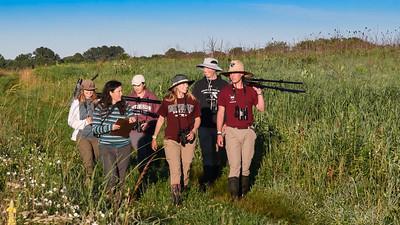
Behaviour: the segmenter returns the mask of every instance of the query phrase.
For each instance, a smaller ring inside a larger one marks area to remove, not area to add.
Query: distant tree
[[[66,63],[80,63],[85,61],[85,59],[81,53],[76,53],[72,56],[68,56],[63,58],[62,60]]]
[[[122,47],[118,46],[113,46],[109,47],[107,46],[103,46],[101,47],[93,47],[83,53],[83,57],[87,60],[95,61],[102,60],[102,61],[107,60],[117,59],[121,57],[122,57],[125,52],[125,51]]]
[[[235,47],[229,50],[229,55],[241,55],[246,52],[244,52],[242,47]]]
[[[186,56],[186,53],[182,51],[176,50],[175,48],[172,48],[168,49],[165,53],[165,55],[166,57],[175,58]]]
[[[27,53],[29,54],[21,54],[17,56],[14,60],[12,64],[12,67],[17,68],[21,68],[34,67],[34,59],[31,53]]]
[[[194,51],[196,52],[192,52],[188,53],[189,56],[195,58],[203,58],[207,55],[203,52],[199,51]]]
[[[290,50],[290,49],[289,45],[285,42],[281,41],[271,41],[273,42],[269,42],[264,49],[267,52],[286,52]]]
[[[149,58],[161,58],[165,56],[161,54],[154,54]]]
[[[6,59],[0,54],[0,68],[5,68],[6,67],[7,63]]]
[[[55,52],[48,48],[44,47],[39,47],[41,48],[38,48],[33,52],[35,64],[38,65],[51,65],[56,63],[60,58]]]

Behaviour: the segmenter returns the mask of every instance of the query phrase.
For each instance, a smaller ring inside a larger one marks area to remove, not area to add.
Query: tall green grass
[[[3,95],[0,99],[0,111],[1,115],[0,148],[0,187],[1,211],[5,209],[11,199],[17,202],[19,222],[36,223],[49,222],[63,224],[110,224],[154,223],[159,224],[373,224],[399,224],[400,178],[400,163],[399,158],[400,134],[398,118],[400,108],[398,101],[400,94],[399,88],[400,56],[398,49],[378,48],[341,53],[291,53],[268,56],[262,55],[242,58],[248,70],[263,78],[305,81],[306,94],[294,94],[265,90],[266,112],[256,114],[258,141],[252,167],[252,191],[239,202],[231,202],[226,192],[227,167],[222,177],[206,193],[197,189],[197,178],[201,173],[201,156],[198,150],[193,164],[192,187],[185,197],[183,205],[179,207],[171,206],[165,161],[161,158],[151,172],[153,179],[145,180],[145,188],[138,198],[129,197],[139,175],[135,166],[131,168],[127,185],[120,192],[122,196],[111,199],[105,194],[100,165],[97,169],[92,184],[84,186],[84,172],[75,143],[69,140],[72,130],[66,124],[68,110],[74,85],[78,77],[90,78],[97,73],[96,85],[99,91],[107,80],[118,79],[124,83],[124,94],[130,93],[130,80],[134,74],[144,74],[147,80],[147,86],[160,97],[164,96],[169,85],[169,80],[175,73],[186,73],[193,79],[201,78],[201,72],[194,67],[203,59],[138,59],[101,63],[60,65],[35,69],[32,76],[35,82],[14,81],[12,85],[4,86]],[[227,68],[228,59],[220,59],[222,66]],[[0,222],[7,221],[3,212]]]

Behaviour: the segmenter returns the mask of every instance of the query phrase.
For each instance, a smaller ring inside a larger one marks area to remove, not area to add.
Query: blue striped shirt
[[[95,135],[100,135],[99,142],[100,144],[111,145],[118,148],[125,146],[130,144],[130,138],[126,138],[121,136],[117,136],[109,135],[112,129],[112,125],[115,124],[118,119],[125,119],[134,116],[134,113],[131,107],[127,107],[124,115],[120,114],[118,107],[114,107],[110,106],[108,110],[110,111],[112,107],[112,112],[108,114],[107,119],[105,113],[101,111],[101,107],[99,104],[95,109],[93,115],[93,119],[92,130]]]

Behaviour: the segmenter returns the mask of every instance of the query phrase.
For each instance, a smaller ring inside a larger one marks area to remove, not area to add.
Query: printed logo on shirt
[[[213,89],[203,89],[205,90],[201,90],[201,93],[210,97],[213,99],[217,99],[218,94],[220,91],[221,90]]]
[[[188,104],[179,104],[175,105],[169,105],[168,108],[168,113],[170,113],[174,114],[175,117],[186,117],[186,116],[194,111],[194,105]]]
[[[132,109],[147,111],[151,111],[151,107],[152,109],[151,105],[142,104],[138,104],[136,105],[132,105]]]
[[[235,95],[231,94],[233,95],[229,95],[229,103],[236,103],[236,100]]]

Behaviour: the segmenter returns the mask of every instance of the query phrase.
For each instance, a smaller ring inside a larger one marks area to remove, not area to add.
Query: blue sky
[[[206,50],[208,41],[212,38],[226,49],[237,46],[252,47],[262,47],[271,40],[285,41],[292,43],[314,37],[327,37],[338,30],[343,34],[352,31],[371,29],[368,33],[371,37],[377,37],[389,30],[388,36],[400,37],[400,0],[374,0],[366,1],[354,0],[318,1],[314,0],[246,1],[231,0],[219,1],[154,1],[116,0],[112,1],[90,0],[85,1],[69,0],[36,1],[32,0],[20,1],[0,0],[0,54],[11,60],[21,53],[30,53],[40,46],[49,47],[63,58],[78,52],[82,53],[91,47],[106,45],[121,45],[128,54],[137,56],[163,53],[171,47],[186,51]]]

